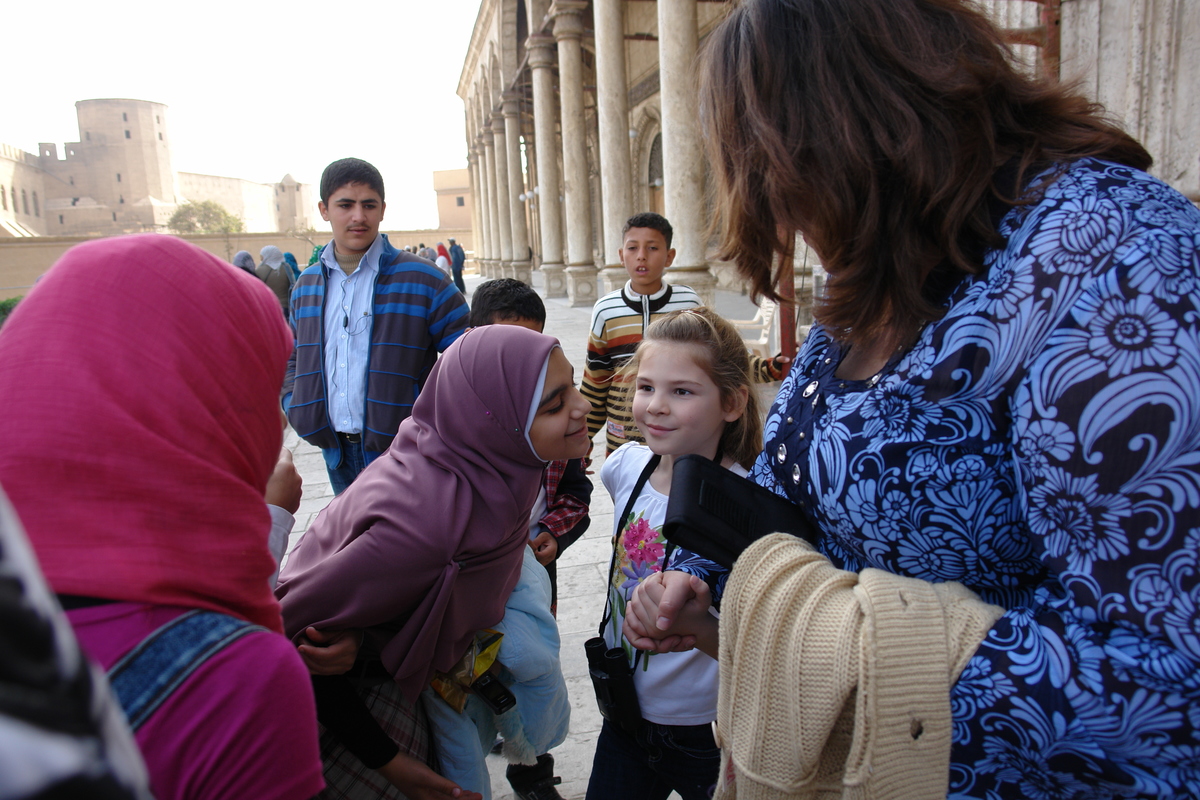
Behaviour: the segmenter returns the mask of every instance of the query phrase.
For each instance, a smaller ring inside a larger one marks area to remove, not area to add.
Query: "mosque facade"
[[[675,229],[676,258],[667,279],[690,285],[709,301],[716,286],[737,285],[731,266],[710,260],[708,170],[699,134],[694,62],[701,42],[731,10],[732,3],[715,0],[481,0],[457,92],[463,102],[470,185],[476,201],[471,216],[478,260],[485,275],[528,278],[534,268],[543,272],[547,294],[584,306],[626,280],[618,258],[622,224],[634,212],[650,210],[666,214]],[[1148,148],[1155,160],[1154,173],[1196,201],[1200,198],[1200,3],[1180,0],[980,0],[1026,68],[1077,82],[1086,95],[1099,102]],[[801,308],[822,276],[816,258],[801,242],[796,251],[797,298]]]
[[[316,227],[315,206],[311,185],[297,182],[289,174],[276,184],[265,184],[229,177],[177,172],[173,169],[167,105],[134,99],[93,99],[76,102],[80,141],[65,143],[61,156],[55,143],[40,143],[36,154],[0,144],[0,237],[78,236],[166,230],[167,222],[181,203],[212,200],[242,219],[247,232],[282,232]]]

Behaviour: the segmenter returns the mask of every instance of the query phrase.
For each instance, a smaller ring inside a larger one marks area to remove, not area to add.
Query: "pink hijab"
[[[255,277],[179,239],[152,233],[93,241],[70,249],[40,280],[0,331],[0,481],[23,522],[49,583],[57,593],[222,611],[279,631],[282,619],[267,582],[274,568],[267,546],[270,520],[262,495],[282,443],[277,397],[292,342],[273,293]]]
[[[438,359],[426,384],[388,451],[374,462],[318,516],[290,556],[278,583],[287,636],[298,637],[308,625],[330,630],[365,628],[387,669],[410,699],[427,685],[434,669],[448,670],[465,651],[475,631],[496,624],[503,616],[505,603],[518,578],[527,539],[528,515],[540,488],[544,464],[525,439],[525,427],[538,381],[557,339],[514,326],[487,326],[468,331]]]
[[[446,258],[448,263],[452,261],[448,250],[444,244],[440,243],[437,246],[437,254]]]

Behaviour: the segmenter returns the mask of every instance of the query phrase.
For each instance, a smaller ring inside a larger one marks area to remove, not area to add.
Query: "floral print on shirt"
[[[1200,364],[1200,212],[1168,186],[1135,169],[1087,158],[1043,176],[1054,181],[1037,197],[1008,211],[998,227],[1006,245],[987,253],[982,274],[966,278],[951,295],[944,318],[926,325],[914,347],[868,381],[843,381],[834,374],[845,350],[817,325],[808,337],[766,423],[764,449],[752,478],[796,502],[824,533],[821,547],[836,565],[852,570],[874,567],[930,581],[958,580],[1006,610],[951,691],[954,726],[950,797],[984,798],[1200,797]]]
[[[664,562],[668,556],[668,544],[660,527],[653,526],[644,518],[643,512],[635,508],[630,511],[627,523],[621,530],[615,548],[612,580],[609,589],[609,601],[614,612],[611,630],[619,633],[629,600],[637,586],[648,577],[663,570]],[[719,606],[719,596],[729,572],[719,565],[685,549],[670,546],[670,569],[689,573],[705,580],[713,591],[714,605]],[[641,669],[646,668],[653,653],[635,651],[626,638],[620,637],[620,644],[633,664],[636,655]]]

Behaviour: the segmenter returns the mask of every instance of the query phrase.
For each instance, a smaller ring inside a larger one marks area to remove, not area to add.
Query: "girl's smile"
[[[714,458],[727,422],[735,421],[741,414],[740,409],[726,409],[717,386],[696,360],[704,356],[703,350],[688,344],[654,342],[643,345],[644,349],[640,356],[633,403],[633,416],[650,449],[659,455],[680,456],[694,453]]]

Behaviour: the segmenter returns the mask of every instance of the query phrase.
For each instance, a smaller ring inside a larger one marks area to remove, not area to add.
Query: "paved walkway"
[[[558,620],[562,641],[561,658],[572,707],[570,730],[566,742],[554,750],[556,773],[564,779],[559,792],[569,800],[584,798],[601,721],[589,678],[583,648],[584,641],[594,635],[603,611],[605,583],[609,561],[614,512],[612,501],[598,479],[604,451],[602,432],[594,451],[593,478],[595,487],[590,508],[591,524],[587,533],[564,553],[558,562]],[[285,443],[293,452],[296,466],[304,480],[304,493],[289,546],[289,551],[318,514],[333,497],[322,457],[318,449],[299,439],[289,427]],[[560,339],[565,353],[574,367],[577,382],[582,378],[591,308],[572,308],[564,300],[544,300],[547,310],[546,333]],[[718,292],[717,309],[729,318],[750,319],[756,310],[748,298],[731,292]],[[513,796],[505,778],[505,759],[494,755],[488,757],[494,800],[507,800]],[[477,276],[466,276],[468,296],[482,280]],[[541,289],[540,275],[535,274],[535,288]]]

